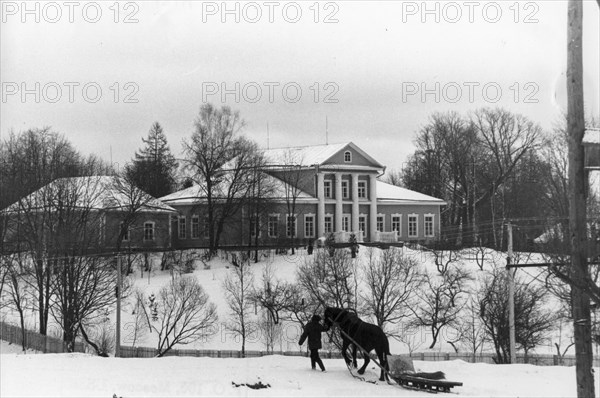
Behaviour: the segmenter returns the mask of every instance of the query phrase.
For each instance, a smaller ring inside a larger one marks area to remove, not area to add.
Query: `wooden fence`
[[[489,353],[485,354],[479,354],[475,356],[467,353],[447,353],[428,352],[424,353],[413,353],[409,355],[413,360],[432,361],[444,361],[460,359],[469,362],[494,364],[494,354]],[[163,356],[201,357],[224,358],[242,358],[241,350],[212,350],[172,349]],[[527,363],[540,366],[575,366],[575,356],[565,356],[561,361],[557,355],[544,354],[528,355]],[[127,358],[151,358],[158,356],[158,350],[154,348],[121,346],[121,356]],[[260,351],[246,350],[246,358],[259,357],[270,355],[297,356],[308,356],[308,352],[302,351]],[[340,352],[325,351],[321,351],[319,355],[323,358],[341,358]],[[517,363],[526,363],[523,355],[517,355]],[[596,357],[594,360],[594,366],[600,367],[600,358]]]
[[[70,352],[66,343],[60,339],[40,334],[30,330],[25,330],[25,346],[29,349],[35,350],[46,353],[63,353]],[[19,346],[22,346],[23,335],[22,330],[20,327],[0,322],[0,339]],[[85,345],[81,342],[76,342],[74,347],[73,352],[85,352]]]
[[[241,350],[205,350],[183,349],[172,349],[163,356],[182,356],[201,357],[224,358],[242,358]],[[158,356],[158,350],[154,348],[144,347],[137,347],[121,346],[121,356],[127,358],[151,358]],[[308,356],[308,353],[304,351],[266,351],[246,350],[245,355],[246,358],[259,357],[270,355],[297,356]],[[323,358],[341,358],[341,354],[336,352],[326,351],[321,351],[319,355]]]
[[[420,352],[408,355],[414,360],[429,361],[445,361],[458,359],[473,363],[485,363],[494,364],[494,354],[488,353],[474,355],[467,353]],[[66,343],[60,339],[43,335],[26,329],[25,336],[26,348],[48,353],[65,353],[69,351]],[[528,356],[526,362],[524,355],[517,355],[517,363],[525,363],[542,366],[575,366],[575,355],[570,355],[560,358],[556,355],[546,354],[533,354]],[[227,358],[242,358],[241,350],[205,350],[183,349],[172,349],[163,356],[200,357]],[[22,333],[20,327],[0,322],[0,339],[16,345],[22,345]],[[121,346],[121,356],[125,358],[150,358],[158,356],[157,348]],[[265,351],[247,350],[245,354],[246,358],[259,357],[270,355],[297,356],[308,356],[307,351]],[[323,358],[341,358],[341,353],[322,350],[319,355]],[[76,342],[73,352],[86,352],[84,342]],[[600,367],[600,357],[595,356],[594,361],[594,367]]]
[[[430,361],[441,361],[454,360],[458,359],[473,363],[484,363],[495,364],[494,360],[495,354],[489,353],[478,354],[474,356],[469,353],[453,353],[424,352],[420,353],[413,353],[409,356],[415,360]],[[566,355],[561,359],[558,355],[546,354],[532,354],[528,355],[527,360],[523,354],[517,354],[517,363],[524,364],[524,363],[541,366],[575,366],[575,355]],[[594,366],[600,367],[600,357],[594,357]]]

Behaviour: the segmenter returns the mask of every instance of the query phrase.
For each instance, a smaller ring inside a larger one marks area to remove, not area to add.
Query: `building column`
[[[359,174],[352,174],[352,207],[351,224],[352,222],[351,230],[357,234],[359,230],[359,209],[358,186],[358,182]]]
[[[325,207],[324,182],[324,175],[320,171],[317,175],[317,195],[318,199],[317,216],[317,227],[316,229],[317,233],[317,237],[324,236],[324,229]]]
[[[342,198],[342,173],[335,173],[335,195],[336,199],[335,212],[335,232],[339,232],[342,231],[342,217],[343,213]]]
[[[369,189],[370,201],[370,213],[369,220],[370,228],[369,227],[370,236],[369,237],[370,241],[374,241],[374,237],[376,236],[377,226],[377,213],[378,215],[377,206],[377,199],[376,178],[376,174],[371,174],[370,177]]]

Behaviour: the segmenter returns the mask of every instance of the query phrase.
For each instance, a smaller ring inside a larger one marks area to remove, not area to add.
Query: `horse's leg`
[[[354,368],[357,368],[357,348],[356,344],[353,344],[353,348],[352,353],[353,364]]]
[[[349,365],[351,362],[350,358],[348,358],[347,353],[348,352],[346,352],[349,345],[349,340],[345,338],[342,338],[342,355],[347,365]]]
[[[362,366],[358,371],[358,373],[362,375],[365,371],[368,364],[369,364],[370,360],[369,354],[364,352],[362,353],[365,360],[363,365]]]
[[[388,367],[387,358],[387,354],[381,351],[377,351],[378,359],[379,357],[379,362],[382,368],[381,370],[380,381],[389,380],[389,378],[387,374],[384,370],[384,369],[389,371]]]

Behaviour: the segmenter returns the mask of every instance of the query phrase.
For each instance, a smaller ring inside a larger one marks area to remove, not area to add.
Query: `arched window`
[[[350,163],[352,160],[352,155],[350,151],[346,151],[344,154],[344,160],[346,163]]]

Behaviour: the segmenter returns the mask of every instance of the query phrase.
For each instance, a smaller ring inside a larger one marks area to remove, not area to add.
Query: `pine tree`
[[[159,198],[173,192],[175,185],[175,179],[174,175],[178,165],[168,146],[167,140],[159,123],[155,122],[152,126],[148,134],[147,138],[141,138],[145,146],[135,153],[135,157],[131,165],[127,166],[127,176],[134,182],[136,186],[153,196]]]

